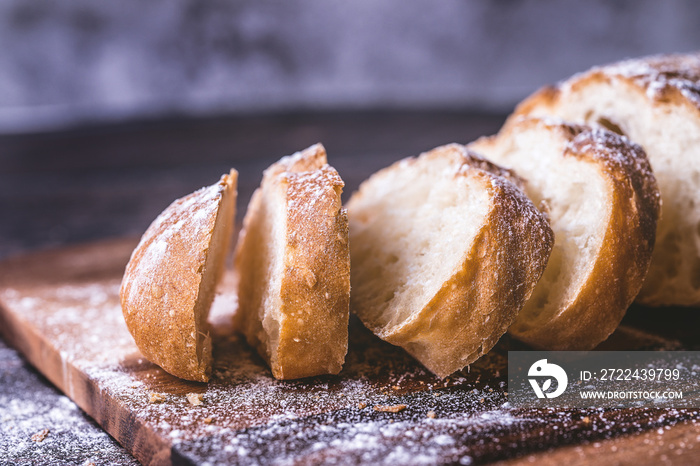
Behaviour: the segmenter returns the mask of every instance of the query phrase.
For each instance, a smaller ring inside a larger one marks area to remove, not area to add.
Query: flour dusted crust
[[[529,296],[543,271],[553,243],[552,232],[545,218],[518,188],[503,175],[515,180],[515,176],[466,150],[464,146],[453,144],[435,149],[416,158],[408,158],[378,172],[364,182],[348,203],[350,224],[353,290],[351,308],[369,329],[382,339],[402,347],[436,375],[443,377],[463,368],[490,350],[511,324]]]
[[[334,168],[326,164],[326,152],[322,145],[317,144],[291,156],[285,157],[266,170],[260,187],[254,194],[248,207],[236,252],[234,265],[239,299],[239,308],[234,318],[234,326],[244,333],[248,341],[270,365],[273,375],[279,379],[293,379],[323,374],[336,374],[341,370],[347,350],[350,282],[350,265],[347,215],[340,198],[344,183]]]
[[[207,319],[217,284],[222,275],[232,233],[235,214],[237,171],[231,170],[230,174],[223,176],[219,182],[175,201],[160,214],[143,235],[126,268],[120,291],[121,304],[126,324],[139,349],[145,357],[171,374],[184,379],[203,382],[208,381],[211,371],[212,350]]]
[[[673,305],[700,306],[700,173],[700,53],[657,56],[630,60],[592,69],[572,77],[556,86],[542,89],[519,105],[513,118],[525,115],[537,116],[550,115],[577,122],[603,126],[625,135],[645,149],[658,182],[663,205],[656,235],[656,244],[647,278],[637,300],[646,305]]]
[[[554,249],[542,279],[508,332],[535,347],[552,350],[590,350],[606,338],[615,330],[643,283],[651,258],[659,209],[659,195],[655,180],[643,150],[625,138],[606,130],[565,123],[558,119],[511,118],[497,136],[477,140],[470,148],[515,171],[525,179],[525,190],[531,199],[547,204],[555,239]]]

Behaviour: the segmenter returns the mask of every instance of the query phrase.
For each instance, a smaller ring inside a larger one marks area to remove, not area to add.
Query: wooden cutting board
[[[506,363],[508,350],[524,348],[505,336],[494,349],[470,368],[445,380],[436,379],[399,349],[380,341],[352,319],[350,345],[345,368],[339,375],[284,382],[274,380],[264,362],[227,326],[236,301],[225,289],[216,299],[213,310],[215,368],[210,384],[191,383],[171,376],[141,357],[123,321],[118,299],[119,282],[135,240],[117,240],[16,257],[0,264],[0,333],[32,364],[144,464],[274,463],[278,464],[349,463],[425,464],[448,463],[474,464],[504,460],[510,465],[535,461],[542,464],[596,462],[671,463],[684,464],[700,461],[698,411],[639,409],[564,411],[514,409],[507,404]],[[606,343],[606,349],[676,349],[680,344],[637,329],[623,326]]]

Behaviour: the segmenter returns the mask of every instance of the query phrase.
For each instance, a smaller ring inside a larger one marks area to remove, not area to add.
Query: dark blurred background
[[[634,56],[700,50],[700,2],[689,0],[492,1],[360,0],[349,2],[310,0],[275,2],[255,0],[121,0],[117,2],[1,0],[0,11],[0,257],[37,247],[61,245],[113,236],[138,235],[170,201],[214,180],[232,165],[240,170],[240,214],[260,178],[262,169],[281,156],[321,141],[346,182],[346,196],[369,174],[395,160],[449,142],[463,142],[494,132],[519,100],[540,87],[596,65]]]
[[[538,88],[595,65],[635,56],[700,49],[700,3],[689,0],[492,1],[360,0],[349,2],[306,0],[275,2],[255,0],[121,0],[117,2],[1,0],[0,11],[0,257],[37,247],[53,246],[115,236],[138,235],[170,201],[214,180],[232,165],[241,171],[239,213],[260,179],[262,169],[281,156],[321,141],[346,182],[346,196],[369,174],[395,160],[449,142],[464,142],[495,131],[517,102]]]
[[[601,63],[646,54],[695,50],[700,42],[700,4],[692,0],[608,0],[570,1],[448,0],[444,1],[358,0],[349,2],[310,0],[277,2],[253,0],[121,0],[117,2],[4,0],[0,4],[0,129],[7,131],[30,131],[84,122],[107,121],[178,114],[192,116],[253,112],[343,109],[431,109],[509,111],[517,101],[541,85]]]
[[[700,2],[689,0],[592,0],[584,1],[432,0],[292,0],[276,2],[257,0],[0,0],[0,259],[33,249],[141,234],[153,218],[174,199],[215,181],[232,166],[240,170],[239,220],[264,168],[280,157],[320,141],[346,183],[346,197],[368,175],[391,162],[449,142],[465,142],[496,131],[517,102],[536,89],[594,65],[642,55],[700,50]],[[133,459],[57,393],[0,341],[0,367],[4,388],[0,390],[0,419],[17,428],[0,433],[0,448],[27,444],[8,462],[74,464],[89,460],[101,464],[133,464]],[[56,441],[40,448],[27,439],[41,409],[68,419],[65,429],[51,431]],[[83,449],[100,435],[105,437],[99,448]],[[36,411],[12,409],[26,402]]]

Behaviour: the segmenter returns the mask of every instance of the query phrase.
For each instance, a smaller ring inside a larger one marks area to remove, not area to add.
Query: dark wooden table
[[[239,171],[239,216],[261,178],[262,170],[280,157],[321,141],[326,147],[330,161],[346,180],[345,198],[370,174],[394,161],[449,142],[466,142],[498,130],[505,116],[457,112],[336,112],[195,119],[185,118],[88,126],[63,131],[0,136],[0,259],[34,249],[84,243],[100,239],[139,236],[158,213],[174,199],[213,182],[232,166]],[[0,339],[0,458],[18,464],[135,464],[133,458]],[[666,338],[678,340],[684,348],[700,350],[697,330],[700,326],[700,313],[680,309],[660,320],[656,310],[638,308],[627,316],[625,322],[638,328],[649,328]],[[591,443],[559,449],[556,453],[532,458],[549,465],[560,460],[572,461],[579,457],[611,462],[620,460],[615,451],[626,446],[623,439],[602,449]],[[41,443],[30,439],[48,419],[54,428]],[[669,447],[648,432],[650,448],[662,456]],[[691,425],[682,440],[699,430]]]
[[[456,112],[329,112],[275,115],[256,115],[199,119],[173,117],[169,119],[95,125],[42,133],[0,135],[0,260],[30,250],[82,243],[107,238],[140,235],[157,214],[174,199],[213,182],[232,166],[239,170],[239,206],[244,206],[261,178],[262,170],[280,157],[318,142],[325,143],[330,159],[346,180],[346,196],[370,173],[398,159],[449,142],[466,142],[478,136],[496,131],[504,116]],[[135,460],[96,424],[0,339],[0,453],[1,460],[24,464],[136,464]],[[33,442],[30,437],[40,431],[47,419],[55,426],[42,443]]]

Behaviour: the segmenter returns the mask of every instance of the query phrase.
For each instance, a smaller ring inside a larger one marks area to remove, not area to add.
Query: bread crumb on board
[[[367,407],[367,403],[366,402],[362,402],[358,403],[358,409],[363,409]]]
[[[50,431],[48,428],[46,428],[36,433],[31,436],[31,440],[37,443],[39,443],[43,441],[48,435]]]
[[[436,417],[436,413],[433,411],[428,411],[427,416],[427,418],[431,419],[435,419]]]
[[[406,409],[408,405],[402,404],[398,404],[396,405],[378,405],[374,406],[374,410],[380,412],[384,412],[397,413],[402,411]]]
[[[203,400],[203,394],[195,393],[190,393],[186,395],[186,396],[189,403],[194,406],[198,406],[202,404]]]
[[[150,393],[149,402],[150,403],[161,403],[165,401],[166,399],[165,395],[160,393]]]

